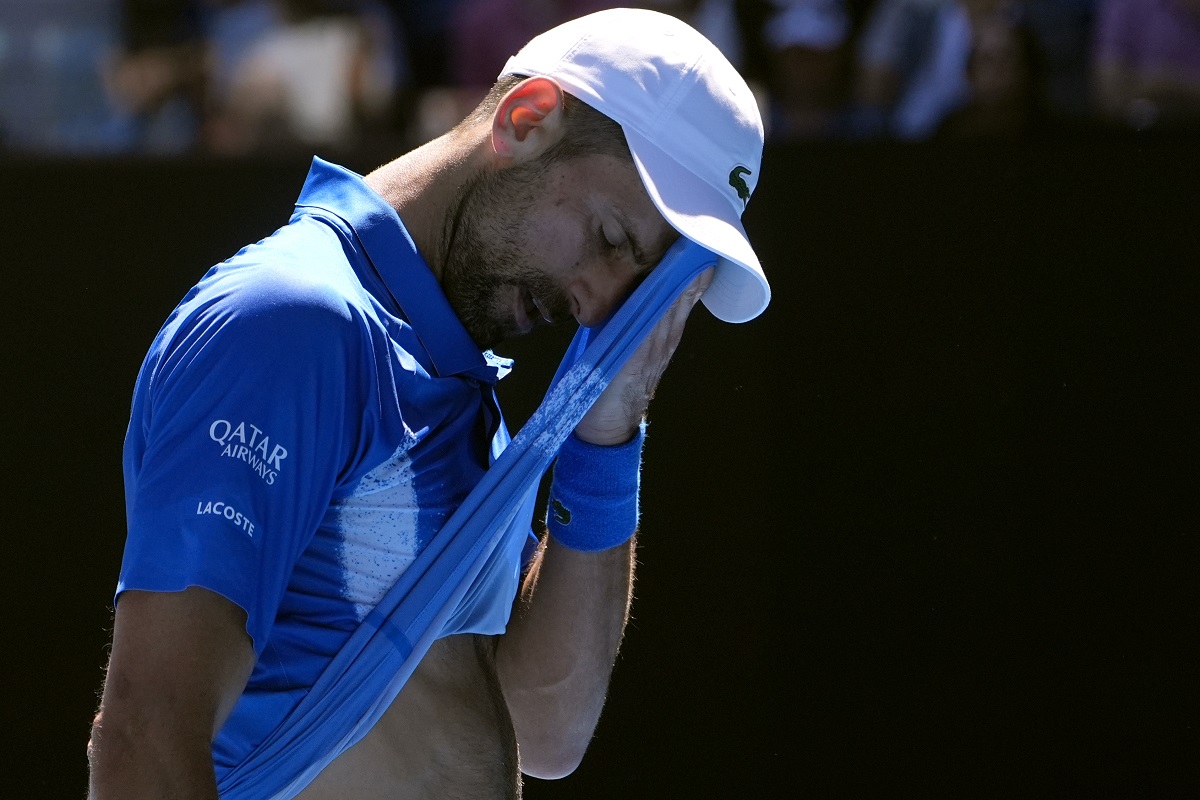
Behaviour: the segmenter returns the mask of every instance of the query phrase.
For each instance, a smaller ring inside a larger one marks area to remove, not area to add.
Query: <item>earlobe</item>
[[[493,116],[491,137],[494,152],[500,159],[519,163],[536,157],[562,135],[563,91],[557,81],[542,77],[527,78],[510,91],[500,102]]]

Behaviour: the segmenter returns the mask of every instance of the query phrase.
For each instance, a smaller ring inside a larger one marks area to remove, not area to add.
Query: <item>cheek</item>
[[[530,258],[530,263],[549,273],[565,275],[572,271],[585,257],[587,241],[585,228],[578,220],[564,212],[563,206],[551,206],[532,209],[530,215],[523,221],[520,237]]]

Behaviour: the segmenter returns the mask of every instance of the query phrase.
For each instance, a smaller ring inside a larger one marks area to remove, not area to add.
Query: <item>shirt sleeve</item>
[[[126,590],[178,591],[193,585],[207,588],[233,601],[248,613],[247,629],[260,655],[296,560],[312,538],[367,421],[363,412],[372,370],[361,368],[370,351],[356,315],[334,292],[262,279],[244,286],[227,279],[198,287],[159,335],[139,375],[124,456],[128,534],[117,595]]]

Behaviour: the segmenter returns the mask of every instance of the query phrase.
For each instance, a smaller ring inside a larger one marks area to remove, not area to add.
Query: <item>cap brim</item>
[[[650,197],[664,218],[684,236],[720,256],[713,282],[701,299],[717,319],[733,323],[747,322],[760,315],[769,303],[771,295],[768,282],[737,214],[727,199],[713,187],[680,164],[635,130],[625,127],[625,134],[637,168]]]

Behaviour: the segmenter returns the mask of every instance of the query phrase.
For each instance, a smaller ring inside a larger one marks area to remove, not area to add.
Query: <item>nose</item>
[[[578,323],[585,327],[594,327],[604,322],[619,305],[632,291],[636,283],[636,273],[621,266],[607,264],[586,270],[569,285],[568,290],[576,305],[575,317]]]

